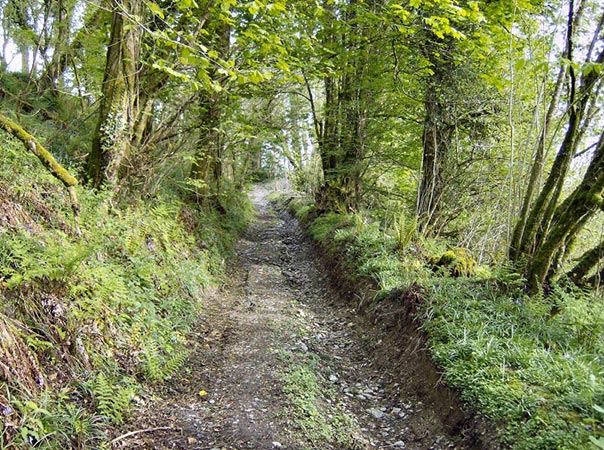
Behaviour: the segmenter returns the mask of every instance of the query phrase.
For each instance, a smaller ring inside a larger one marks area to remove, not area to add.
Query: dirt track
[[[269,188],[260,185],[250,195],[259,214],[236,246],[236,254],[231,263],[232,283],[205,300],[204,320],[191,344],[192,353],[185,367],[164,386],[155,399],[140,407],[126,431],[141,431],[116,441],[112,448],[184,449],[408,449],[465,449],[470,447],[461,430],[460,413],[448,393],[440,394],[434,370],[423,372],[427,360],[414,348],[391,351],[383,346],[402,344],[397,340],[380,339],[379,331],[367,331],[368,320],[360,318],[354,310],[355,302],[344,299],[331,288],[327,266],[319,264],[315,251],[296,222],[284,212],[277,213],[268,203]]]

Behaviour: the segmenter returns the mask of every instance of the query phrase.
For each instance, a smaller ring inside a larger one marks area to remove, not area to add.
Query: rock
[[[393,444],[393,447],[400,448],[405,448],[406,445],[405,444],[403,441],[398,441]]]
[[[377,408],[372,408],[368,410],[371,415],[375,418],[378,419],[382,419],[384,415],[384,413],[381,409]]]
[[[300,342],[298,346],[301,352],[302,351],[303,353],[307,353],[309,349],[308,350],[308,346],[305,343],[301,342]]]
[[[329,376],[329,381],[333,382],[337,382],[338,381],[338,377],[337,376],[332,374],[332,375]]]
[[[391,413],[394,415],[398,415],[400,414],[402,410],[401,408],[396,408],[396,407],[392,409]]]
[[[272,444],[273,448],[282,448],[282,444],[276,441],[273,441]]]

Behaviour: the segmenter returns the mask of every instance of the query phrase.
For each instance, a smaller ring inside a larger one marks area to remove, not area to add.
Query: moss
[[[0,114],[0,125],[6,132],[11,134],[23,142],[26,148],[37,156],[44,166],[60,181],[68,188],[77,185],[78,181],[64,168],[57,162],[54,158],[33,136],[28,133],[21,127],[6,117]]]
[[[75,188],[78,184],[77,179],[71,175],[68,171],[57,162],[51,153],[38,142],[34,137],[13,121],[1,114],[0,115],[0,128],[2,128],[8,133],[19,139],[23,144],[27,150],[31,151],[41,162],[47,170],[67,188],[74,216],[75,231],[78,236],[81,234],[79,226],[79,217],[80,207]]]
[[[477,267],[477,262],[471,254],[469,250],[464,248],[453,248],[438,256],[434,256],[430,258],[429,263],[433,270],[444,268],[452,276],[456,277],[463,276],[469,277],[475,275]]]

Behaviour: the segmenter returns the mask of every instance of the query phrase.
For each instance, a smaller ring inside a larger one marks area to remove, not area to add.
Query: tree
[[[222,190],[224,141],[223,131],[221,127],[227,94],[218,91],[222,88],[210,88],[201,93],[199,97],[198,111],[199,135],[196,145],[196,149],[191,170],[191,177],[202,182],[204,186],[200,193],[203,196],[214,195],[219,196]],[[209,37],[205,41],[204,45],[213,47],[213,51],[223,59],[228,59],[230,45],[231,29],[221,11],[209,5],[205,6],[204,14]],[[215,67],[203,74],[219,85],[221,76]]]
[[[321,210],[355,210],[359,207],[361,196],[361,187],[362,165],[366,150],[368,108],[372,98],[372,69],[379,53],[379,46],[375,45],[376,30],[375,13],[381,5],[381,1],[361,2],[351,0],[336,7],[328,2],[325,6],[325,20],[321,34],[327,58],[334,59],[324,79],[324,108],[323,118],[320,123],[315,113],[318,146],[323,170],[323,183],[317,194],[317,203]]]
[[[564,201],[560,201],[573,159],[593,118],[592,107],[599,97],[602,80],[601,68],[604,63],[604,50],[600,47],[604,39],[601,35],[601,25],[604,21],[604,13],[597,20],[583,64],[578,65],[574,59],[578,52],[577,33],[585,4],[581,2],[577,5],[571,0],[569,6],[567,19],[565,56],[568,63],[565,133],[547,178],[526,219],[522,215],[514,233],[522,237],[513,239],[510,254],[513,260],[518,262],[525,261],[525,270],[528,280],[528,290],[535,293],[545,282],[558,274],[562,260],[568,254],[574,240],[589,220],[600,208],[599,199],[602,193],[604,179],[601,175],[602,169],[602,138],[600,137],[592,160],[582,181]]]
[[[38,140],[16,123],[0,113],[0,127],[5,131],[21,141],[26,149],[35,155],[49,172],[66,187],[68,191],[74,216],[76,232],[79,236],[78,216],[80,208],[75,188],[78,184],[77,179],[70,174],[64,167],[60,165],[49,151],[37,141]]]
[[[105,184],[113,185],[117,184],[120,167],[130,148],[130,144],[138,116],[139,76],[142,29],[140,22],[143,16],[143,2],[139,0],[113,0],[110,38],[108,45],[99,118],[91,150],[87,158],[85,170],[88,181],[97,188]]]
[[[494,50],[490,35],[501,31],[489,29],[490,25],[480,25],[494,18],[486,16],[486,4],[467,2],[460,7],[446,2],[434,5],[427,4],[417,12],[415,27],[419,27],[417,21],[423,24],[423,28],[415,32],[410,43],[414,51],[420,54],[425,67],[420,88],[423,92],[422,163],[415,210],[419,233],[429,236],[437,236],[465,209],[458,199],[467,199],[466,192],[476,188],[466,181],[473,179],[474,161],[492,157],[484,151],[478,153],[475,148],[488,147],[487,143],[495,130],[488,127],[490,117],[496,114],[498,97],[486,77],[491,72],[500,72],[501,68],[497,61],[486,59],[485,55]]]

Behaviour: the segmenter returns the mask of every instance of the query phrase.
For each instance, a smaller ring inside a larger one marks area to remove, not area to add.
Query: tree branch
[[[75,229],[78,236],[81,234],[78,221],[78,216],[80,209],[75,188],[78,184],[77,179],[58,163],[49,151],[44,148],[32,135],[27,132],[20,126],[0,113],[0,127],[18,139],[24,144],[25,148],[34,154],[54,177],[63,183],[67,189],[69,194],[71,205],[74,215]]]

